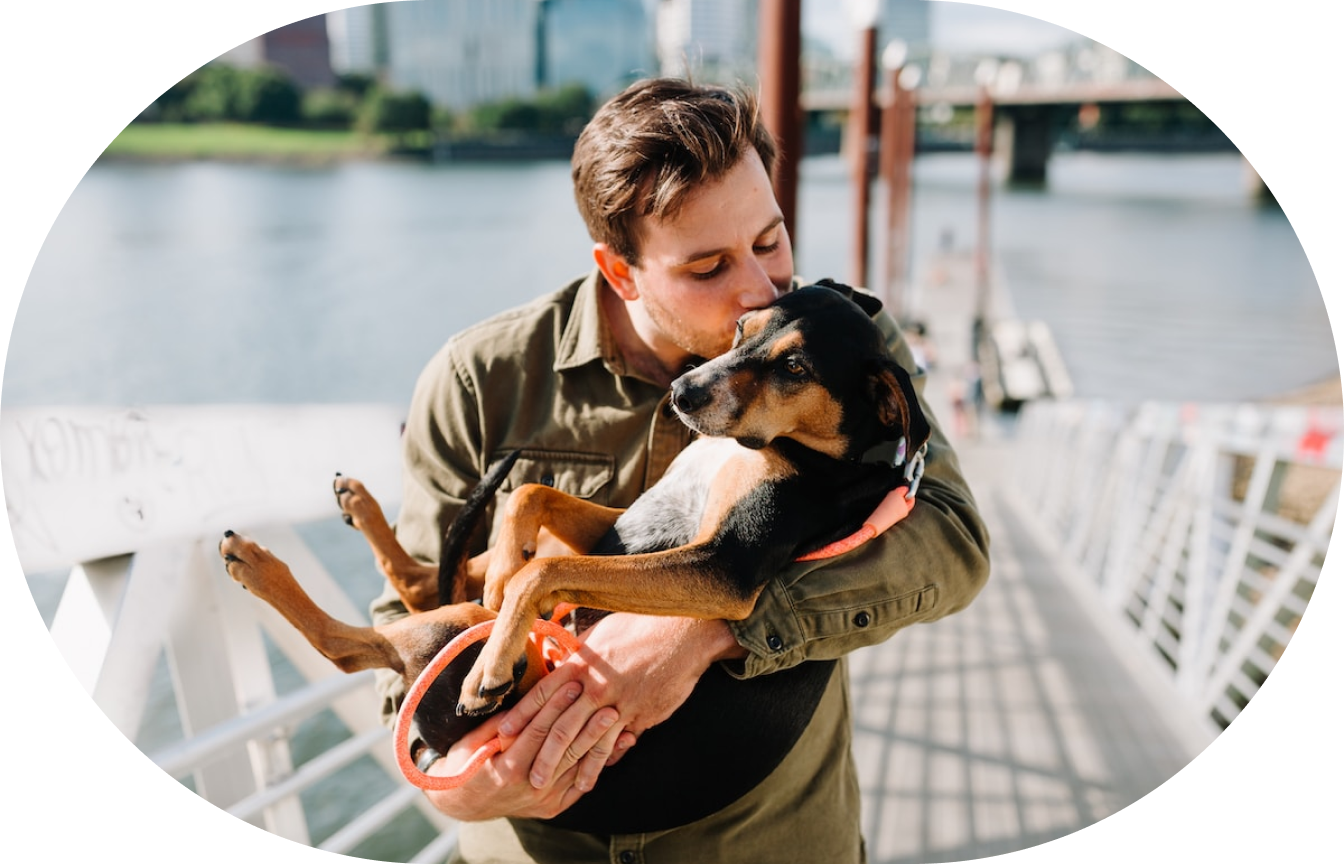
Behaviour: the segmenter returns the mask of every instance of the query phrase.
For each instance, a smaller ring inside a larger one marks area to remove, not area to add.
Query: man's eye
[[[690,275],[695,279],[700,280],[708,280],[713,278],[720,274],[724,267],[724,262],[721,260],[716,262],[713,268],[706,271],[691,271]]]

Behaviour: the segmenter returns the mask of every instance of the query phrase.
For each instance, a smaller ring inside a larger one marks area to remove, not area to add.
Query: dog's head
[[[737,338],[731,350],[685,374],[672,383],[672,406],[691,429],[708,436],[731,437],[747,447],[760,448],[777,438],[786,438],[837,459],[855,459],[880,442],[904,438],[911,454],[920,448],[931,434],[907,372],[888,356],[882,333],[870,316],[881,308],[880,300],[828,281],[785,294],[770,306],[750,312],[739,320]]]

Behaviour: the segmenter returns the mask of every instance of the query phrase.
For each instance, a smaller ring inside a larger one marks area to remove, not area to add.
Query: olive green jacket
[[[404,437],[405,478],[396,534],[409,553],[422,560],[436,561],[443,532],[489,464],[516,448],[524,452],[499,495],[527,482],[540,482],[607,506],[624,507],[658,480],[692,435],[668,408],[668,390],[642,379],[626,368],[600,312],[599,291],[608,290],[597,270],[555,293],[496,316],[453,337],[428,364],[416,385]],[[988,576],[988,537],[953,451],[925,403],[933,432],[915,508],[905,520],[879,537],[837,558],[789,566],[766,586],[749,618],[729,625],[750,656],[725,664],[730,675],[746,678],[787,668],[806,660],[839,658],[858,648],[883,641],[908,624],[935,620],[966,607]],[[892,319],[882,312],[877,318],[896,360],[910,371],[917,365]],[[401,681],[390,675],[379,678],[389,722],[401,697]],[[377,623],[406,613],[390,589],[372,608]],[[924,375],[914,374],[916,390],[923,393]],[[890,459],[891,448],[872,455]]]

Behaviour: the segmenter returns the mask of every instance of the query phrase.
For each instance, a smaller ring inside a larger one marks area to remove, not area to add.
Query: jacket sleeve
[[[410,555],[423,562],[438,561],[440,538],[480,476],[480,429],[474,388],[455,360],[451,341],[421,374],[414,391],[403,437],[404,469],[402,499],[395,526],[397,539]],[[399,673],[381,668],[375,672],[375,687],[381,699],[381,718],[385,725],[392,726],[406,689]],[[393,588],[389,584],[369,608],[373,625],[384,625],[407,615],[408,611]]]
[[[751,653],[743,660],[724,664],[736,677],[750,677],[787,668],[805,660],[830,659],[882,641],[909,624],[932,621],[963,609],[976,596],[988,577],[988,535],[956,457],[923,395],[927,378],[922,370],[912,376],[924,411],[932,428],[924,473],[911,514],[882,535],[836,558],[791,565],[766,585],[750,617],[730,624],[736,638]],[[917,368],[913,355],[889,315],[878,317],[894,358],[909,371]],[[890,459],[895,445],[880,454]]]

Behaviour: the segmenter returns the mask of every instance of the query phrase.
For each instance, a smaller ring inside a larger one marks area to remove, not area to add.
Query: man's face
[[[639,309],[660,345],[655,350],[675,347],[691,355],[712,359],[730,348],[738,319],[748,311],[768,305],[789,288],[794,270],[790,240],[768,176],[758,154],[753,149],[719,181],[695,192],[674,218],[665,220],[645,219],[639,227],[640,264],[629,269],[639,295]]]

